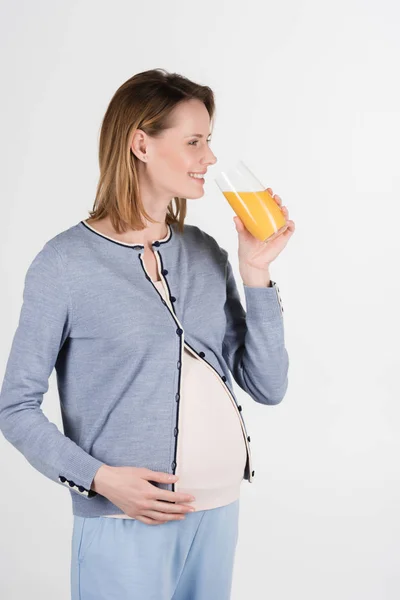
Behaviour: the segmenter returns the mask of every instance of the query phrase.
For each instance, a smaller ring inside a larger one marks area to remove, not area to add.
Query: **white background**
[[[158,67],[182,74],[215,90],[217,112],[212,147],[220,161],[210,171],[203,198],[188,201],[187,223],[198,224],[228,250],[244,300],[237,260],[237,235],[232,218],[234,213],[212,180],[224,159],[242,158],[266,185],[280,195],[297,227],[293,238],[271,267],[271,276],[279,285],[285,313],[285,337],[290,359],[289,389],[281,405],[259,406],[235,386],[251,438],[256,477],[253,484],[243,481],[239,534],[232,593],[232,600],[396,600],[400,597],[399,443],[399,256],[398,214],[400,160],[399,9],[396,1],[315,0],[178,2],[2,1],[1,6],[1,222],[1,321],[0,376],[4,371],[22,301],[23,278],[30,262],[48,239],[86,217],[93,203],[98,174],[97,153],[101,120],[114,91],[134,73]],[[72,511],[69,491],[39,473],[0,435],[0,597],[4,600],[69,598],[69,570]],[[54,371],[42,406],[47,416],[62,428]]]

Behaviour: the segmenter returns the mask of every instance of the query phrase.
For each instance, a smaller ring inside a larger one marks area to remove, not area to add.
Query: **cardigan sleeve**
[[[273,405],[277,404],[284,398],[288,385],[288,371],[289,363],[287,350],[285,346],[284,335],[283,309],[277,285],[272,281],[272,287],[253,287],[243,284],[246,303],[246,312],[242,305],[227,251],[223,250],[226,257],[226,299],[224,308],[226,317],[226,329],[223,342],[223,356],[237,384],[257,402],[262,404]]]
[[[5,437],[16,449],[22,453],[30,464],[45,476],[88,498],[97,495],[90,487],[95,474],[103,463],[90,455],[58,429],[56,425],[48,420],[41,408],[43,397],[48,389],[48,381],[56,362],[59,351],[68,337],[71,327],[72,315],[68,291],[63,274],[62,257],[49,240],[35,257],[28,268],[24,282],[23,301],[18,324],[12,343],[0,394],[0,429]]]

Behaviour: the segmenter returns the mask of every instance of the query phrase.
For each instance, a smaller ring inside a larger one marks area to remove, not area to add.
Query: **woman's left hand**
[[[234,216],[235,225],[239,235],[239,246],[238,250],[239,258],[239,263],[243,269],[254,269],[267,272],[271,263],[284,249],[295,230],[295,226],[294,221],[289,220],[289,214],[287,208],[283,206],[280,196],[274,194],[271,188],[266,189],[281,208],[287,222],[279,231],[269,238],[267,242],[261,241],[251,234],[246,228],[241,220],[238,216]]]

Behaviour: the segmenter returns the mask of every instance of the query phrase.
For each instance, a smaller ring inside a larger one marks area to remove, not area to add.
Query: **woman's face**
[[[210,120],[208,112],[204,104],[198,100],[191,99],[180,104],[174,109],[172,116],[172,127],[166,130],[157,138],[151,138],[139,130],[135,134],[131,149],[135,148],[135,153],[141,160],[142,174],[154,193],[169,196],[167,197],[196,198],[203,196],[204,192],[204,180],[191,177],[189,173],[203,173],[203,177],[208,177],[205,173],[210,165],[215,164],[217,160],[209,146],[210,140]],[[144,151],[147,158],[143,161]]]

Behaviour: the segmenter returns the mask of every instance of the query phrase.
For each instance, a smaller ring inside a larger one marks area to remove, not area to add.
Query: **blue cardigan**
[[[219,246],[215,239],[195,225],[185,225],[183,234],[173,223],[166,238],[153,241],[152,246],[173,306],[173,313],[152,282],[143,263],[144,245],[119,242],[93,230],[83,220],[48,240],[31,262],[25,277],[22,309],[10,352],[0,395],[0,429],[5,437],[42,474],[70,490],[74,515],[89,517],[124,512],[106,498],[90,489],[95,475],[101,465],[146,467],[152,470],[175,473],[177,452],[182,357],[185,344],[213,368],[237,403],[231,378],[258,403],[274,406],[284,398],[288,384],[288,355],[284,341],[283,309],[278,289],[274,281],[271,287],[245,287],[246,313],[241,303],[227,251]],[[41,405],[54,367],[56,372],[64,433],[45,417]],[[243,478],[251,482],[254,476],[249,456]],[[154,483],[158,487],[174,491],[174,484]]]

